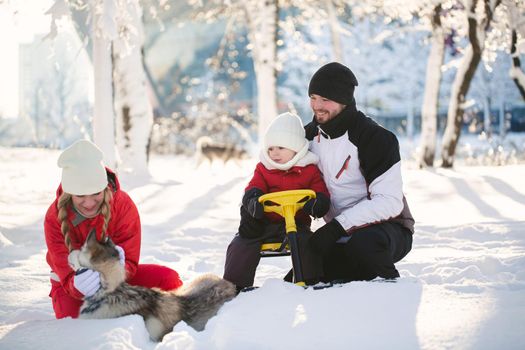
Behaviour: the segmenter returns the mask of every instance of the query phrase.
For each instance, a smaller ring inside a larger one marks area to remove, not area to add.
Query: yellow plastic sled
[[[297,238],[297,229],[295,221],[295,215],[298,210],[302,209],[305,203],[310,199],[315,198],[315,192],[311,190],[290,190],[270,193],[263,195],[259,198],[259,202],[263,205],[265,212],[274,212],[285,218],[286,236],[285,242],[271,243],[264,243],[261,247],[261,257],[291,255],[292,261],[292,266],[294,274],[294,283],[301,286],[305,286],[301,266],[301,260],[298,247]]]

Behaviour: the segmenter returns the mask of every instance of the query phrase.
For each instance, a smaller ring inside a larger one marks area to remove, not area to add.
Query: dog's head
[[[103,271],[109,264],[120,263],[119,254],[112,240],[107,235],[102,242],[97,240],[95,230],[92,230],[88,235],[80,250],[75,250],[71,252],[68,259],[71,266],[76,270],[83,267],[92,269],[98,271]]]

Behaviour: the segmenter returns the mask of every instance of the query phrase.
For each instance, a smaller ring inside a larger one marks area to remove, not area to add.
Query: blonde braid
[[[72,197],[70,194],[64,192],[58,199],[58,220],[61,225],[61,231],[64,238],[65,243],[69,251],[72,251],[71,240],[69,235],[70,227],[67,218],[68,214],[66,209],[71,205]]]
[[[108,186],[104,191],[104,200],[101,206],[100,212],[104,217],[104,222],[102,230],[101,239],[105,240],[107,234],[107,230],[111,216],[111,203],[113,196],[110,186]]]

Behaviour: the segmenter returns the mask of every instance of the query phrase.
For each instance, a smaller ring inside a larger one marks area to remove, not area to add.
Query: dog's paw
[[[74,250],[72,251],[71,251],[68,257],[68,262],[72,269],[76,271],[82,267],[80,263],[79,258],[80,251],[78,250]]]

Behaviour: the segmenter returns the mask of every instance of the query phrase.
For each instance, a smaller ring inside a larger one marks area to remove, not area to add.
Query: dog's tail
[[[202,150],[202,148],[213,143],[213,140],[208,136],[200,136],[196,141],[196,149],[198,150]]]
[[[206,136],[202,136],[197,139],[195,144],[196,148],[195,152],[196,166],[197,167],[198,167],[205,161],[206,157],[203,150],[205,148],[212,144],[212,140],[210,137]]]
[[[215,315],[223,304],[236,296],[236,288],[232,283],[212,274],[205,274],[179,289],[177,293],[181,299],[183,306],[183,320],[193,328],[199,331],[203,330],[208,320]]]

